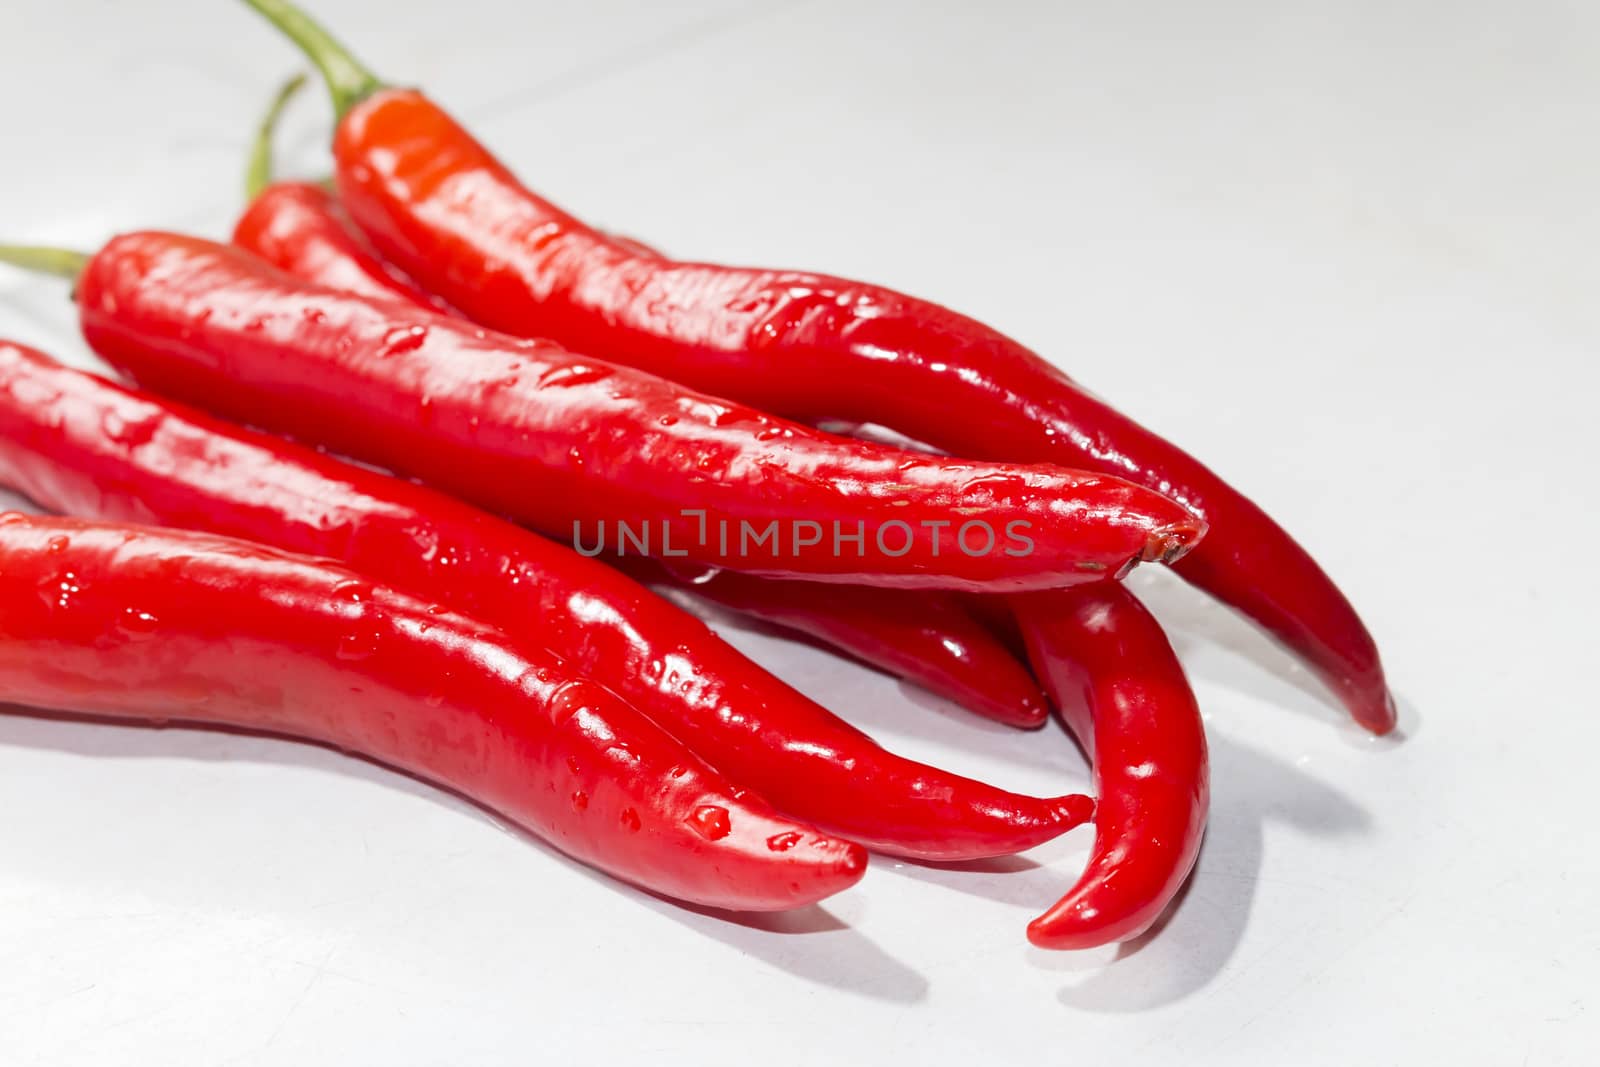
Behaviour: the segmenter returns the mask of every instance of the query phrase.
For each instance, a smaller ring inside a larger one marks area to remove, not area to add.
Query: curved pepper
[[[755,788],[780,808],[890,854],[935,859],[975,858],[1017,852],[1056,836],[1085,820],[1093,804],[1086,796],[1043,799],[1021,796],[896,756],[744,657],[693,617],[610,567],[427,489],[112,384],[22,346],[0,342],[0,483],[53,510],[110,520],[194,528],[269,543],[285,550],[337,558],[353,568],[436,600],[515,634],[529,632],[585,674],[604,681],[724,773]]]
[[[654,891],[697,904],[740,910],[773,910],[807,905],[855,884],[866,868],[863,849],[784,819],[706,766],[677,741],[601,686],[578,676],[556,655],[512,644],[497,630],[389,588],[335,564],[212,535],[10,515],[0,516],[0,688],[7,700],[42,708],[136,719],[228,725],[310,740],[350,750],[447,786],[499,812],[575,858]]]
[[[1012,602],[1037,674],[1051,699],[1090,758],[1096,783],[1095,838],[1089,863],[1076,885],[1056,904],[1027,927],[1032,943],[1052,950],[1084,948],[1137,937],[1159,917],[1180,889],[1197,857],[1209,808],[1209,771],[1203,725],[1192,690],[1160,626],[1138,600],[1118,583],[1106,582],[1061,592],[1014,597]]]
[[[1013,591],[1058,587],[1124,572],[1140,560],[1175,560],[1200,539],[1205,525],[1173,501],[1114,478],[1053,467],[959,461],[838,438],[626,368],[576,355],[549,343],[496,335],[455,319],[301,282],[233,246],[150,231],[119,236],[86,261],[75,288],[84,336],[102,358],[147,386],[245,422],[285,432],[415,477],[598,553],[656,555],[768,574],[909,588],[961,588]],[[0,248],[0,258],[16,261],[38,251]]]
[[[1175,567],[1183,577],[1257,622],[1310,666],[1363,726],[1381,735],[1394,727],[1395,713],[1375,643],[1349,602],[1307,552],[1260,508],[1186,453],[1122,415],[1025,347],[967,316],[878,286],[811,273],[729,268],[646,256],[579,221],[532,193],[449,116],[416,91],[388,89],[324,31],[286,0],[246,0],[296,42],[323,72],[340,118],[335,138],[336,178],[343,205],[384,256],[477,322],[514,333],[546,337],[795,419],[834,417],[878,422],[958,454],[1013,461],[1062,462],[1131,480],[1182,502],[1213,527],[1204,545]]]

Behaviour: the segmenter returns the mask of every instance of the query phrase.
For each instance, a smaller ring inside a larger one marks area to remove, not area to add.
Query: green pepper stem
[[[330,92],[337,118],[342,119],[353,106],[383,87],[383,83],[318,23],[289,0],[243,0],[293,41],[322,74]]]
[[[272,139],[279,120],[287,104],[303,87],[306,81],[305,75],[299,73],[281,86],[273,98],[259,126],[249,159],[245,182],[245,192],[248,200],[254,200],[273,179],[273,160]]]
[[[0,262],[36,272],[55,275],[75,282],[80,277],[91,258],[89,254],[66,249],[38,246],[0,245]]]

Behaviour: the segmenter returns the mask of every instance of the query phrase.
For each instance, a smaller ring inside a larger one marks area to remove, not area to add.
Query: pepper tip
[[[1054,803],[1054,812],[1057,821],[1063,831],[1089,822],[1093,819],[1096,809],[1096,801],[1092,797],[1081,794],[1070,794],[1056,799]]]
[[[1141,559],[1146,562],[1158,561],[1170,565],[1187,555],[1204,537],[1208,529],[1207,522],[1197,516],[1158,527],[1150,536]]]
[[[1041,729],[1049,720],[1050,714],[1048,703],[1041,699],[1029,697],[1007,709],[1007,714],[999,720],[1018,728],[1029,730]]]
[[[1391,691],[1385,688],[1381,694],[1381,698],[1375,705],[1368,705],[1358,710],[1356,716],[1358,723],[1375,736],[1381,737],[1392,733],[1396,728],[1398,721],[1397,705]]]
[[[824,837],[816,840],[813,846],[827,871],[833,884],[828,892],[836,892],[854,885],[864,876],[868,865],[868,853],[864,846],[856,842],[834,837]]]
[[[1155,915],[1131,922],[1110,920],[1087,902],[1080,899],[1075,900],[1076,894],[1070,895],[1050,910],[1032,920],[1025,929],[1028,942],[1039,948],[1056,951],[1092,949],[1133,939],[1150,927]]]
[[[1047,915],[1036,918],[1029,923],[1026,929],[1027,940],[1036,947],[1054,951],[1090,949],[1122,940],[1106,930],[1096,930],[1069,923],[1063,923]]]

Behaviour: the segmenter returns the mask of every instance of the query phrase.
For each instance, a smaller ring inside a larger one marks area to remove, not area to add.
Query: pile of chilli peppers
[[[0,260],[70,277],[85,340],[130,386],[77,370],[20,344],[0,342],[0,484],[60,517],[0,515],[0,683],[8,702],[135,721],[225,725],[337,746],[453,789],[615,877],[697,906],[750,911],[804,907],[856,883],[870,851],[919,861],[964,861],[1020,853],[1092,820],[1095,839],[1085,872],[1026,932],[1034,945],[1067,950],[1134,938],[1155,923],[1189,876],[1207,823],[1206,737],[1195,699],[1159,623],[1119,581],[1139,562],[1161,562],[1279,638],[1373,734],[1391,731],[1396,717],[1374,642],[1346,599],[1304,550],[1255,505],[1190,456],[1112,409],[1034,353],[979,322],[883,287],[817,274],[688,263],[583,224],[532,192],[421,92],[386,86],[289,0],[245,0],[297,44],[323,75],[337,111],[331,184],[271,180],[270,137],[293,82],[272,103],[250,164],[250,203],[227,244],[160,231],[122,234],[93,254],[0,245]],[[747,659],[661,589],[796,632],[1013,728],[1040,728],[1055,711],[1091,762],[1096,796],[1022,796],[896,755]],[[898,448],[819,426],[884,426],[913,444]]]

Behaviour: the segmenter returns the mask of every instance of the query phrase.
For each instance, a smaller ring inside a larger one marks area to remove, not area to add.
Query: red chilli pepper
[[[993,721],[1028,729],[1041,727],[1048,717],[1048,705],[1037,681],[1008,648],[964,608],[958,596],[934,591],[905,591],[757,578],[723,570],[691,575],[660,568],[657,576],[671,585],[733,611],[803,635],[849,653],[869,665],[924,688]]]
[[[1024,665],[948,595],[935,591],[869,592],[851,587],[765,579],[723,571],[695,576],[692,592],[731,610],[808,636],[895,676],[921,686],[989,719],[1025,728],[1040,727],[1048,716],[1044,697]],[[271,136],[284,103],[306,80],[300,75],[278,92],[259,132],[245,185],[252,201],[235,230],[233,242],[303,280],[380,298],[392,295],[418,306],[429,306],[412,284],[392,275],[353,228],[332,194],[319,185],[271,180]],[[655,576],[681,586],[664,567]]]
[[[569,353],[550,343],[495,335],[455,319],[299,281],[237,248],[170,234],[144,233],[117,236],[83,265],[76,290],[84,336],[104,360],[155,390],[421,479],[555,536],[570,536],[588,552],[616,549],[768,574],[901,587],[1017,591],[1065,586],[1124,572],[1141,560],[1176,559],[1201,537],[1205,524],[1165,497],[1113,478],[1056,468],[959,461],[837,438],[640,372]],[[4,247],[0,259],[18,262],[50,253]]]
[[[449,305],[430,295],[380,257],[340,205],[328,184],[273,178],[271,138],[283,108],[305,83],[305,75],[297,75],[280,88],[262,121],[250,156],[245,185],[248,207],[237,222],[232,241],[296,277],[378,299],[398,298],[424,309],[451,312]],[[640,256],[660,258],[660,253],[637,240],[613,233],[611,239]]]
[[[271,180],[271,135],[284,106],[305,81],[303,74],[287,83],[276,96],[259,130],[247,173],[246,188],[249,205],[237,223],[232,241],[296,276],[375,299],[398,299],[418,308],[439,311],[448,309],[383,262],[350,222],[332,191],[314,183]]]
[[[42,708],[159,722],[170,720],[249,728],[338,746],[453,788],[506,816],[575,858],[647,888],[693,903],[736,910],[774,910],[807,905],[855,884],[865,869],[863,849],[789,822],[700,762],[689,750],[599,685],[576,676],[560,658],[509,643],[500,631],[387,588],[334,564],[211,535],[11,515],[0,516],[0,684],[8,700]]]
[[[1090,861],[1076,885],[1055,905],[1028,926],[1029,941],[1046,949],[1077,949],[1130,939],[1147,930],[1173,899],[1195,864],[1209,808],[1207,748],[1199,710],[1183,671],[1158,623],[1130,592],[1117,583],[1107,582],[1060,592],[1012,598],[1037,675],[1092,762],[1097,789],[1096,830]]]
[[[1063,462],[1129,479],[1177,499],[1213,526],[1205,544],[1175,568],[1188,580],[1257,622],[1309,664],[1363,726],[1379,734],[1392,730],[1396,716],[1375,643],[1350,604],[1310,555],[1260,508],[1189,455],[1114,410],[1027,348],[968,317],[881,287],[811,273],[729,268],[643,256],[534,195],[448,115],[417,92],[387,88],[314,22],[285,0],[246,0],[296,42],[324,73],[340,119],[335,138],[336,180],[344,207],[385,257],[473,319],[499,330],[546,337],[797,419],[829,417],[875,421],[962,455],[1035,462]]]
[[[0,343],[0,483],[49,509],[107,520],[188,527],[268,543],[289,551],[335,557],[354,569],[417,592],[514,634],[530,632],[581,672],[602,680],[731,778],[755,788],[780,808],[890,854],[933,859],[975,858],[1021,851],[1085,821],[1093,803],[1081,795],[1042,800],[1018,795],[893,755],[739,654],[696,619],[610,567],[427,489],[109,383],[19,345]]]

